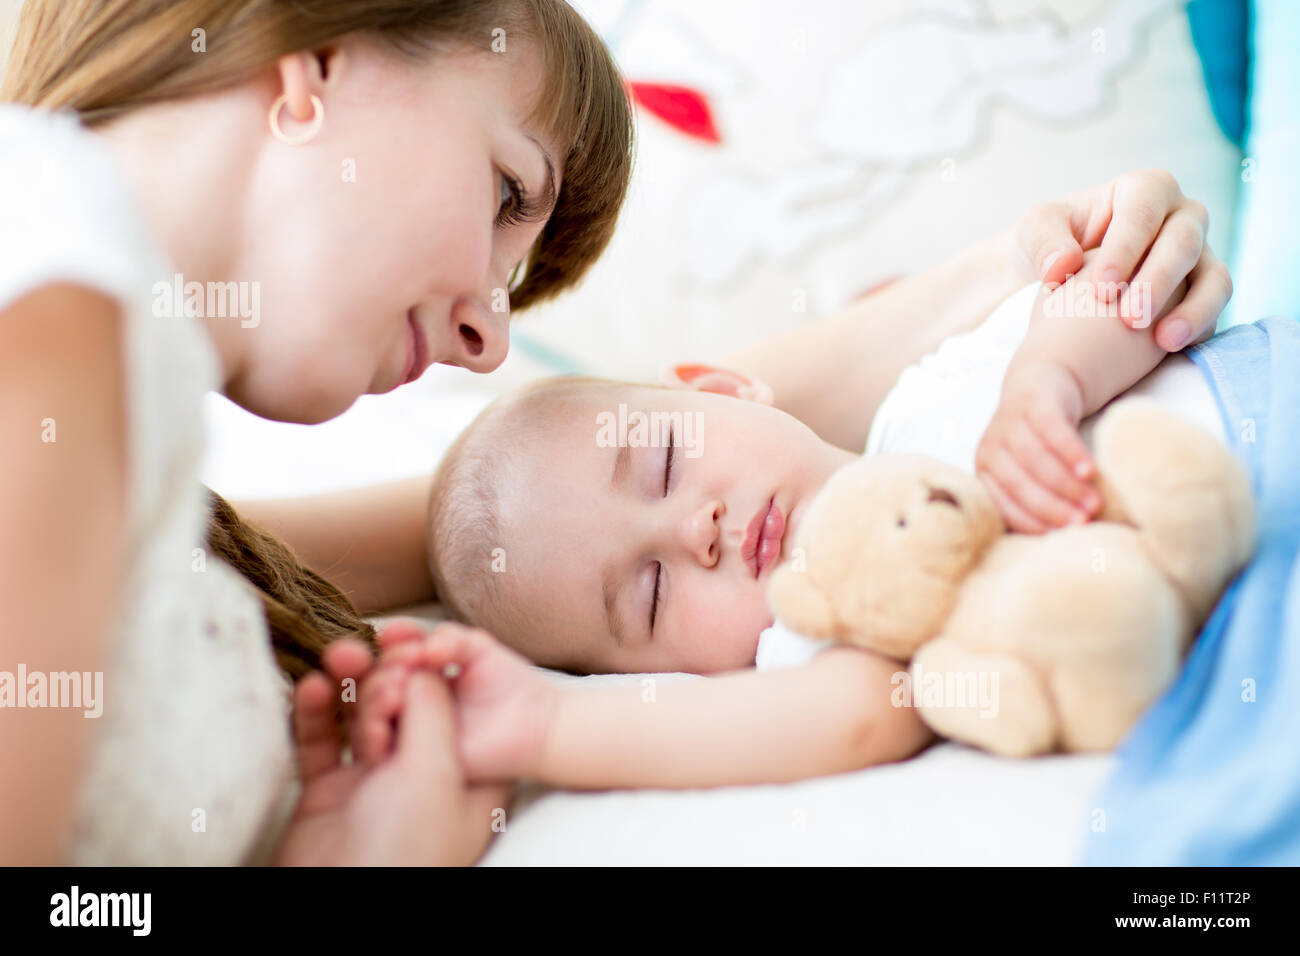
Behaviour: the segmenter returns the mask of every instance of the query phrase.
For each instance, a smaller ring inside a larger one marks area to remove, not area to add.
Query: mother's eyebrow
[[[607,567],[604,571],[602,577],[602,589],[607,629],[613,636],[617,645],[622,646],[624,629],[622,617],[617,602],[617,597],[619,591],[616,572]]]
[[[539,217],[549,216],[554,209],[558,198],[557,193],[554,165],[550,156],[544,146],[533,136],[526,134],[528,139],[536,145],[542,156],[547,170],[547,179],[540,199],[541,205],[538,212]]]

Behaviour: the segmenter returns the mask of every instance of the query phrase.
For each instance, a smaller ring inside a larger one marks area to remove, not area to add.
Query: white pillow
[[[646,378],[668,361],[717,358],[750,341],[836,307],[881,280],[928,266],[1016,219],[1033,204],[1136,168],[1165,167],[1211,211],[1211,243],[1226,260],[1240,155],[1214,122],[1183,4],[1174,0],[1120,0],[1082,5],[1065,0],[938,0],[697,2],[693,0],[580,0],[575,5],[608,32],[628,79],[687,85],[708,97],[724,142],[714,147],[689,138],[642,110],[639,119],[639,152],[632,194],[613,245],[579,292],[522,321],[518,329],[596,371]]]

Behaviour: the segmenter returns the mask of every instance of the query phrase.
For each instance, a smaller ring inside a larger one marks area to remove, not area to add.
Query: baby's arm
[[[753,345],[729,358],[726,363],[772,386],[777,406],[805,422],[827,440],[853,450],[862,449],[878,405],[905,368],[936,348],[945,337],[973,328],[1009,295],[1035,279],[1056,283],[1079,270],[1085,251],[1099,249],[1106,268],[1116,271],[1116,280],[1151,281],[1157,308],[1165,303],[1180,280],[1187,278],[1189,290],[1176,315],[1157,320],[1154,340],[1172,352],[1204,332],[1209,335],[1224,304],[1220,278],[1223,266],[1204,243],[1205,210],[1185,197],[1168,172],[1149,170],[1125,173],[1114,180],[1033,208],[1017,225],[980,242],[938,266],[899,281],[825,319],[804,323],[790,332]]]
[[[753,344],[723,359],[723,364],[760,379],[773,389],[776,406],[804,422],[827,441],[852,450],[862,450],[878,407],[905,368],[937,347],[947,337],[973,328],[1008,296],[1038,277],[1015,247],[1014,231],[1008,228],[930,269],[899,280],[870,296],[851,302],[836,314],[806,322],[789,331]]]
[[[1153,370],[1168,353],[1154,340],[1154,325],[1148,320],[1133,329],[1116,320],[1116,306],[1094,298],[1099,287],[1082,278],[1061,286],[1053,291],[1045,287],[1036,298],[1028,332],[1010,363],[1004,382],[1013,384],[1046,365],[1067,374],[1078,400],[1080,418],[1091,415]],[[1084,307],[1083,314],[1070,314],[1081,307],[1081,299],[1094,301],[1097,314],[1091,314],[1091,307]]]
[[[574,788],[655,787],[680,788],[783,782],[848,771],[912,756],[931,739],[931,733],[913,708],[891,706],[892,677],[905,665],[849,646],[824,651],[805,666],[785,670],[740,672],[700,681],[661,683],[650,693],[639,683],[623,687],[563,690],[540,759],[527,775],[551,784]]]
[[[933,736],[913,708],[892,706],[893,676],[903,668],[898,662],[850,647],[829,648],[803,667],[769,671],[744,671],[689,682],[663,681],[650,688],[641,681],[610,687],[558,686],[519,655],[482,630],[442,624],[427,639],[388,651],[384,657],[397,667],[383,667],[363,694],[378,692],[400,701],[402,675],[411,667],[458,668],[453,680],[458,722],[457,747],[466,775],[477,781],[529,778],[568,788],[700,787],[796,780],[902,759],[920,750]],[[363,754],[383,754],[391,744],[391,729],[382,721],[362,732]]]
[[[1116,311],[1130,312],[1130,299],[1110,302],[1106,284],[1091,282],[1096,262],[1089,261],[1080,277],[1052,291],[1045,286],[1036,299],[1027,335],[1014,355],[1005,375],[999,405],[977,451],[976,469],[1013,531],[1036,533],[1095,516],[1102,502],[1092,483],[1093,463],[1077,432],[1080,422],[1142,379],[1166,357],[1167,351],[1156,341],[1150,308],[1134,330],[1116,319]],[[1216,316],[1232,291],[1226,272],[1216,263],[1206,275],[1199,275],[1200,265],[1178,286],[1157,318],[1174,317],[1188,307],[1185,285],[1196,282],[1202,296],[1214,294],[1213,312]]]

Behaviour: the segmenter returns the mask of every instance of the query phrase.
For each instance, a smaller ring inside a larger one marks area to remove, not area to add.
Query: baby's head
[[[773,621],[764,597],[770,570],[784,557],[805,507],[831,474],[855,456],[825,442],[796,419],[766,404],[723,394],[583,378],[559,378],[536,383],[491,404],[450,448],[435,479],[429,517],[429,551],[438,594],[456,618],[483,627],[539,664],[583,673],[666,671],[712,673],[753,665],[758,634]]]

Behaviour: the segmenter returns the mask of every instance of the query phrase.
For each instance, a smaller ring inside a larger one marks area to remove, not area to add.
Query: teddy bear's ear
[[[824,595],[813,584],[808,573],[787,563],[779,567],[774,571],[768,587],[769,604],[776,616],[789,628],[809,637],[822,638],[837,638],[839,631],[838,617]]]

